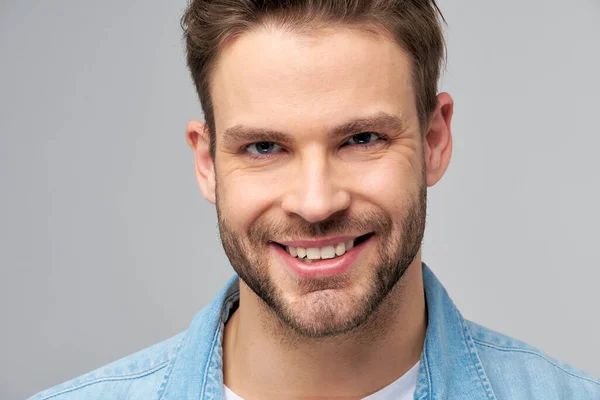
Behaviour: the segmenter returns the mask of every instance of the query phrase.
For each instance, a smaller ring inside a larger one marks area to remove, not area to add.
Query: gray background
[[[160,341],[186,328],[193,315],[213,297],[232,272],[218,240],[214,208],[201,197],[193,175],[192,155],[183,138],[186,121],[202,115],[184,63],[178,21],[186,1],[1,1],[0,11],[0,303],[1,329],[0,398],[19,399]],[[597,153],[600,142],[597,118],[600,101],[600,4],[596,0],[547,1],[440,1],[448,21],[449,65],[441,84],[456,100],[453,161],[446,177],[431,191],[423,259],[430,264],[466,317],[530,343],[600,377],[600,351],[598,229],[600,221]]]

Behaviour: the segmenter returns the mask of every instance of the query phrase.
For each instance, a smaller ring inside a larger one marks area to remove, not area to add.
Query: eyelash
[[[276,155],[278,153],[273,153],[262,155],[253,154],[248,152],[247,150],[250,146],[262,142],[254,142],[249,144],[248,144],[241,147],[240,152],[247,157],[252,160],[265,160],[270,158]],[[351,144],[351,145],[360,147],[366,149],[368,149],[378,144],[379,141],[386,141],[389,139],[386,135],[376,132],[368,131],[357,133],[359,134],[364,133],[370,133],[374,134],[378,136],[378,140],[365,144]],[[349,145],[346,142],[351,138],[358,134],[355,134],[346,138],[344,142],[342,147]],[[268,143],[272,143],[278,145],[283,148],[285,147],[274,142],[266,141]]]

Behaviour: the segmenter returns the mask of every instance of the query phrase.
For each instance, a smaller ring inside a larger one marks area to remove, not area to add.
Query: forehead
[[[381,112],[407,117],[416,113],[411,79],[409,58],[401,48],[386,36],[361,31],[357,29],[340,27],[321,29],[309,36],[273,27],[265,27],[248,32],[229,42],[221,51],[211,79],[212,96],[217,133],[235,125],[251,125],[293,131],[297,128],[305,130],[344,123],[350,118],[365,117]]]

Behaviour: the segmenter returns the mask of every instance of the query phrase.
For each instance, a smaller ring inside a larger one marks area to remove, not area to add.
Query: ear
[[[187,142],[192,150],[194,155],[195,175],[202,194],[208,201],[214,204],[216,201],[216,184],[214,163],[210,155],[210,137],[208,129],[204,124],[198,121],[192,120],[187,124],[186,131],[186,136]]]
[[[432,186],[436,184],[444,174],[449,164],[452,151],[452,145],[451,122],[453,113],[454,103],[452,99],[448,93],[440,93],[437,98],[437,104],[432,116],[428,129],[424,137],[424,153],[427,177],[427,186]]]

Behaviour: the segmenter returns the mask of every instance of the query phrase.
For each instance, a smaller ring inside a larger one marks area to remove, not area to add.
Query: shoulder
[[[67,400],[84,399],[88,400],[101,399],[142,399],[147,400],[159,398],[161,386],[168,376],[168,371],[186,334],[185,331],[173,337],[81,376],[39,393],[28,400]]]
[[[592,376],[567,364],[549,356],[544,352],[516,339],[507,336],[470,321],[466,321],[469,331],[487,375],[490,380],[498,398],[526,399],[585,399],[600,398],[600,381]]]

